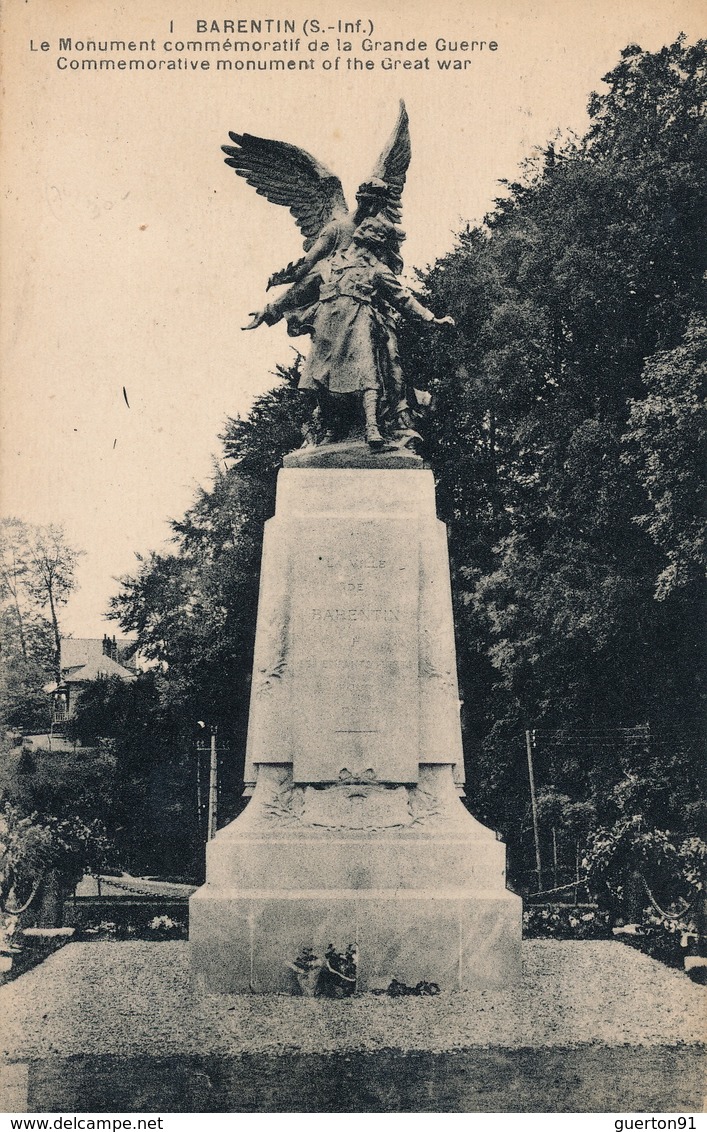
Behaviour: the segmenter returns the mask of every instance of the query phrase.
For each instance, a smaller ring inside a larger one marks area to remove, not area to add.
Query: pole
[[[196,782],[197,804],[197,818],[199,838],[203,835],[203,816],[202,807],[203,803],[202,796],[201,766],[202,752],[201,742],[199,741],[196,748]]]
[[[217,735],[217,726],[211,726],[210,751],[209,799],[208,817],[207,840],[211,840],[215,836],[217,829],[217,749],[216,745]]]
[[[542,875],[537,808],[533,765],[532,752],[532,748],[534,744],[534,734],[529,730],[525,731],[531,802],[535,846],[536,864],[536,868],[538,880],[538,891],[541,892],[543,888]]]

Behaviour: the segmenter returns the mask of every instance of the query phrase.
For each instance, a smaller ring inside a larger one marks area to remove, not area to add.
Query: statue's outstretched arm
[[[454,320],[448,315],[438,318],[418,300],[414,296],[391,272],[386,270],[380,272],[377,277],[378,288],[384,299],[396,309],[418,320],[441,326],[446,325],[455,326]]]
[[[318,298],[320,278],[317,274],[312,274],[303,281],[295,284],[275,300],[264,307],[261,311],[251,312],[251,322],[241,329],[246,330],[255,329],[264,323],[268,325],[273,325],[280,321],[285,312],[309,305]]]

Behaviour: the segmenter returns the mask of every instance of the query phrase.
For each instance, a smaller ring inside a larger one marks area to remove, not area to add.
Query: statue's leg
[[[386,329],[386,341],[388,368],[391,391],[391,412],[394,419],[394,426],[400,430],[406,430],[414,427],[406,390],[406,385],[399,354],[395,328],[388,325]]]
[[[338,438],[338,433],[336,408],[332,396],[327,388],[319,387],[317,394],[322,433],[319,443],[324,444],[334,443]]]
[[[303,448],[316,445],[321,431],[321,420],[316,391],[312,389],[300,389],[300,394],[304,399],[306,415],[302,426]]]
[[[365,438],[370,447],[374,449],[378,449],[382,447],[384,442],[378,426],[377,412],[378,406],[378,394],[376,389],[367,389],[363,391],[363,406],[365,425]]]

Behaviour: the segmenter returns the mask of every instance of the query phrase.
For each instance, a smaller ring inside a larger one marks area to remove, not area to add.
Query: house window
[[[53,723],[59,723],[68,720],[68,705],[66,693],[60,693],[54,697],[53,704],[53,713],[52,717]]]

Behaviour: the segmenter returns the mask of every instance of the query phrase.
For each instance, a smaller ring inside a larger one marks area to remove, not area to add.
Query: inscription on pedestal
[[[418,714],[416,690],[418,659],[419,552],[417,530],[408,521],[387,519],[339,520],[328,518],[325,524],[315,519],[293,522],[294,557],[293,562],[289,676],[298,688],[292,711],[294,781],[304,782],[336,782],[347,776],[366,778],[372,774],[380,782],[415,782],[418,777]]]

